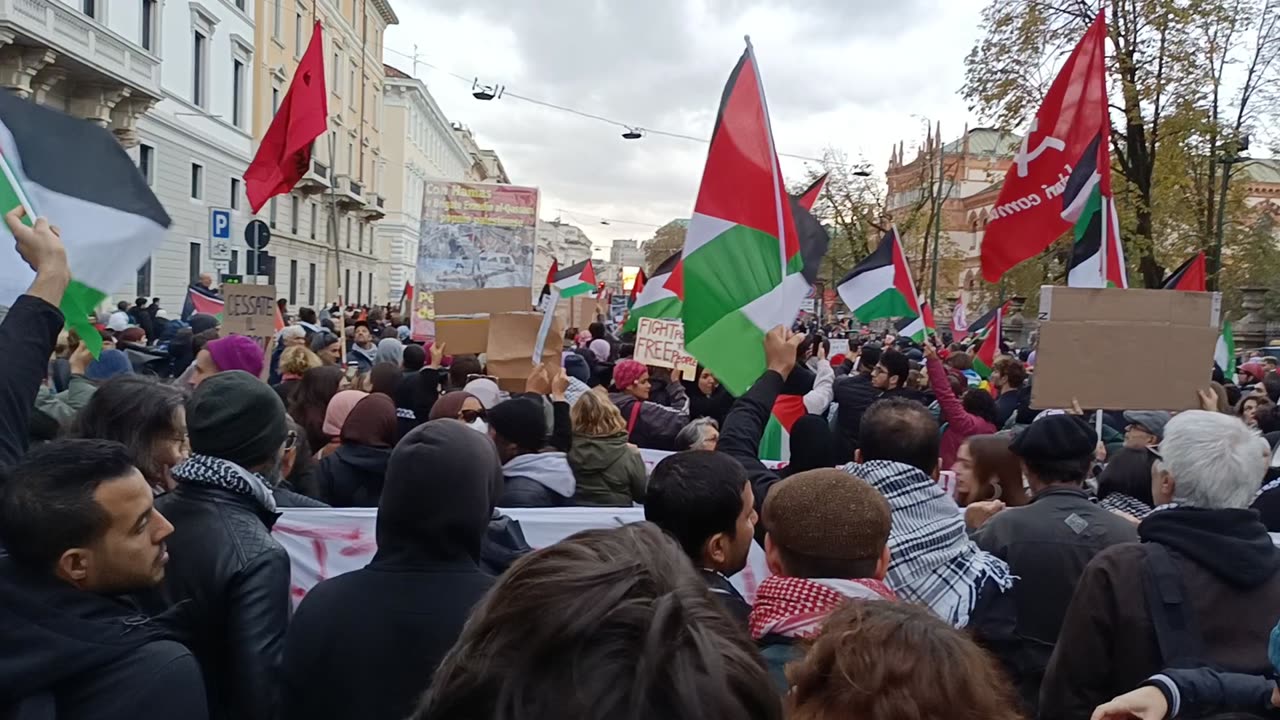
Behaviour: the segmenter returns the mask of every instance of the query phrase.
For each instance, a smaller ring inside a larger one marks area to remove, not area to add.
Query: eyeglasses
[[[479,410],[463,410],[459,412],[458,419],[468,424],[474,423],[478,419],[483,420],[487,418],[486,411],[483,409]]]

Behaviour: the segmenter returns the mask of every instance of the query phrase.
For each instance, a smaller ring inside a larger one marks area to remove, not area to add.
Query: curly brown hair
[[[969,638],[936,617],[926,608],[903,602],[853,600],[829,617],[804,658],[787,667],[787,677],[793,688],[788,698],[789,720],[833,720],[849,718],[869,720],[1022,720],[1012,689],[992,658]]]

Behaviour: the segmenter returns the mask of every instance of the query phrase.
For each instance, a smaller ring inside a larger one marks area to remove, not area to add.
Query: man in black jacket
[[[163,584],[165,599],[171,604],[181,604],[181,611],[190,622],[191,646],[203,668],[212,719],[269,720],[275,717],[276,677],[290,613],[290,565],[287,553],[269,533],[278,516],[272,488],[279,483],[289,439],[283,403],[269,386],[241,370],[214,374],[198,386],[185,408],[192,456],[171,471],[179,486],[156,503],[177,528],[169,541],[173,562]]]
[[[872,374],[880,359],[881,351],[879,346],[867,343],[860,350],[856,366],[856,371],[837,379],[834,385],[834,401],[838,404],[837,419],[841,439],[846,446],[848,458],[852,458],[852,450],[856,448],[859,424],[866,409],[878,398],[880,391],[872,386]]]
[[[0,539],[9,554],[0,558],[0,717],[117,720],[145,717],[161,720],[198,720],[208,717],[199,665],[187,648],[172,640],[157,620],[149,619],[121,599],[123,594],[155,586],[164,575],[168,556],[164,543],[174,528],[154,507],[152,492],[123,445],[110,441],[81,439],[52,441],[30,452],[0,483]]]
[[[323,581],[310,591],[299,607],[286,637],[281,708],[283,719],[396,720],[409,716],[444,656],[457,639],[471,610],[494,582],[478,565],[493,502],[502,484],[502,472],[494,444],[482,434],[450,418],[427,423],[410,432],[391,455],[377,516],[377,553],[367,567]]]

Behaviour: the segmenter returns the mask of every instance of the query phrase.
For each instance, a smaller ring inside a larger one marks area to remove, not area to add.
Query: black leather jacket
[[[211,719],[269,720],[275,716],[276,680],[290,613],[290,563],[286,551],[269,533],[278,515],[264,511],[253,498],[219,488],[181,483],[174,491],[157,498],[156,507],[176,528],[167,541],[170,558],[162,588],[165,600],[171,605],[181,603],[190,639],[189,645],[203,668]]]

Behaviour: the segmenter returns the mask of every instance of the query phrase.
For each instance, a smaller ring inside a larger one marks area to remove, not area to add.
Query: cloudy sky
[[[725,80],[742,51],[744,34],[750,34],[759,60],[779,152],[816,157],[828,146],[844,151],[852,161],[867,159],[882,173],[892,146],[902,139],[910,147],[923,139],[925,118],[942,121],[945,135],[954,139],[971,118],[958,92],[963,80],[963,59],[977,37],[982,0],[896,0],[885,3],[841,0],[657,0],[640,3],[615,0],[469,0],[460,4],[404,0],[393,3],[401,22],[386,33],[387,62],[412,73],[415,44],[420,62],[416,71],[450,119],[470,126],[482,145],[497,150],[513,182],[541,188],[541,217],[579,224],[598,245],[617,237],[648,238],[656,225],[690,214],[705,159],[706,144],[655,135],[636,141],[623,140],[618,127],[511,98],[482,102],[471,98],[469,85],[449,74],[478,77],[483,84],[502,84],[514,93],[636,125],[704,138],[709,136]],[[781,158],[789,182],[804,177],[805,161]],[[635,222],[600,224],[601,217]]]

